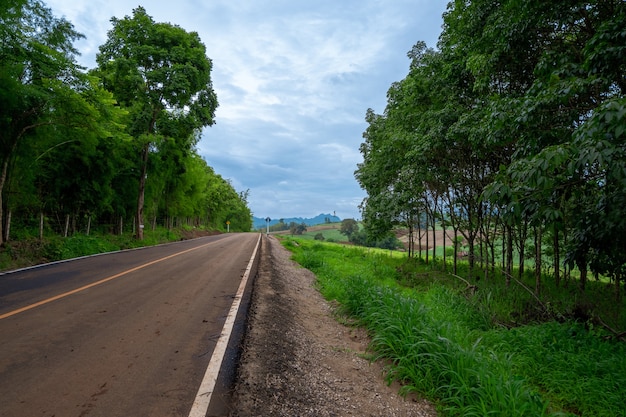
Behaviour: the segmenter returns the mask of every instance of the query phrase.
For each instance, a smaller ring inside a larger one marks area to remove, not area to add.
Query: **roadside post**
[[[267,228],[266,235],[269,235],[269,228],[271,220],[271,218],[270,217],[266,217],[266,220],[265,218]]]
[[[230,221],[226,221],[227,227],[227,233],[229,233],[229,231]]]

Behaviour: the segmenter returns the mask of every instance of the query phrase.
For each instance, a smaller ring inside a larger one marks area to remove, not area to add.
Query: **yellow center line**
[[[209,243],[170,255],[147,263],[108,277],[103,279],[81,287],[40,301],[12,311],[0,315],[0,320],[7,318],[12,316],[32,309],[80,292],[107,282],[141,269],[149,266],[172,258],[181,255],[207,246],[216,242],[209,242]]]

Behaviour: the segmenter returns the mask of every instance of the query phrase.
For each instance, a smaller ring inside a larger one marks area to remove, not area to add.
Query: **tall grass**
[[[368,330],[372,337],[371,346],[374,358],[389,360],[388,379],[401,381],[403,393],[414,392],[433,400],[445,416],[624,416],[626,400],[626,349],[623,343],[605,340],[595,331],[591,331],[582,324],[572,322],[526,325],[511,329],[498,325],[491,308],[500,304],[487,295],[466,297],[455,280],[437,279],[424,264],[420,282],[410,287],[399,283],[406,278],[403,260],[356,248],[298,241],[298,245],[287,243],[297,262],[316,273],[320,290],[326,298],[338,301],[342,311]]]

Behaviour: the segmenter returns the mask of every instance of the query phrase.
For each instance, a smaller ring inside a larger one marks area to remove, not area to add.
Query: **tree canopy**
[[[578,267],[583,289],[588,270],[614,279],[618,295],[626,264],[626,204],[626,30],[626,4],[619,0],[577,1],[569,2],[471,1],[450,1],[436,50],[419,41],[408,54],[410,61],[408,76],[390,87],[385,110],[381,116],[368,109],[366,119],[368,125],[361,148],[363,158],[354,175],[368,195],[361,206],[367,233],[380,235],[399,222],[411,227],[434,227],[435,223],[449,226],[462,235],[469,249],[470,264],[479,263],[487,273],[500,255],[510,277],[514,253],[519,254],[520,274],[529,250],[534,258],[537,280],[535,291],[540,292],[540,272],[551,267],[558,283],[562,273]],[[528,245],[529,236],[534,238],[534,245]]]
[[[199,156],[196,147],[202,128],[213,124],[217,100],[211,81],[212,64],[198,35],[168,23],[156,23],[141,6],[133,11],[133,17],[112,18],[112,28],[97,57],[98,67],[88,70],[76,64],[77,51],[73,43],[82,37],[66,19],[57,18],[40,0],[9,0],[0,7],[0,242],[7,241],[10,231],[17,235],[32,235],[31,230],[62,232],[88,229],[92,219],[104,231],[134,230],[140,238],[144,226],[184,224],[224,229],[228,220],[232,231],[248,231],[251,227],[251,215],[247,201],[248,192],[238,192]]]
[[[112,18],[113,27],[109,32],[107,41],[101,46],[97,57],[98,69],[94,72],[99,75],[105,88],[112,92],[118,103],[129,111],[128,121],[129,133],[133,138],[140,155],[138,174],[139,189],[136,215],[138,238],[142,238],[144,199],[150,152],[161,151],[161,159],[166,160],[173,149],[176,152],[186,152],[195,145],[196,133],[203,127],[213,125],[217,99],[212,87],[210,74],[212,65],[211,61],[206,55],[206,49],[196,32],[189,33],[177,26],[167,23],[155,23],[142,6],[133,10],[133,16],[122,19]],[[171,161],[176,164],[176,153]]]

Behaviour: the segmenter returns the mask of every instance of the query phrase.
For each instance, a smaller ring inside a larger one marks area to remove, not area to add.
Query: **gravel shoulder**
[[[254,284],[247,331],[234,392],[234,408],[230,415],[234,417],[263,416],[329,416],[408,416],[433,417],[437,415],[433,406],[424,400],[412,397],[404,398],[398,395],[399,385],[387,386],[384,377],[384,363],[372,363],[366,358],[369,340],[362,329],[346,326],[336,320],[332,307],[315,288],[315,276],[309,271],[300,267],[290,259],[291,254],[273,237],[264,236],[257,279]]]

